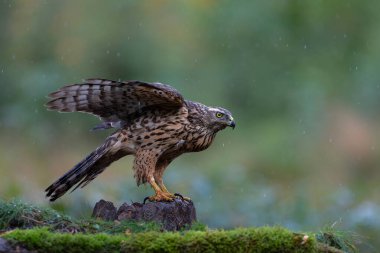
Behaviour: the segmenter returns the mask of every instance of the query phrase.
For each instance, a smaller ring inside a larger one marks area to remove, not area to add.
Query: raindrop
[[[119,53],[118,51],[116,54],[117,57],[120,57],[121,55],[120,51]]]
[[[111,52],[108,50],[105,52],[108,54]]]
[[[333,139],[331,138],[329,138],[329,143],[332,143],[333,141]]]
[[[307,49],[307,45],[305,43],[304,48],[305,49]]]

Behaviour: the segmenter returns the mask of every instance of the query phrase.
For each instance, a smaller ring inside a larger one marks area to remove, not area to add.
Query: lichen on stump
[[[160,202],[134,203],[130,204],[126,203],[122,204],[118,210],[113,204],[112,202],[101,200],[95,204],[92,217],[110,221],[111,220],[115,220],[120,221],[124,220],[131,221],[145,221],[149,222],[153,221],[161,224],[164,230],[173,231],[183,229],[191,226],[192,223],[196,221],[196,211],[193,202],[178,198],[171,202]]]

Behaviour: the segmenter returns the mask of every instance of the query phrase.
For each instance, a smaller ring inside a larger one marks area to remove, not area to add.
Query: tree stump
[[[120,221],[124,220],[135,221],[154,221],[162,225],[163,230],[174,231],[179,230],[191,226],[192,223],[196,221],[196,211],[193,202],[178,198],[171,202],[161,202],[135,203],[130,204],[125,203],[120,206],[118,210],[117,209],[112,202],[101,200],[95,204],[92,217],[110,221],[115,220]]]
[[[115,220],[116,216],[116,208],[112,202],[106,201],[102,199],[103,200],[98,201],[95,206],[93,210],[92,217],[100,218],[107,221],[111,221]]]

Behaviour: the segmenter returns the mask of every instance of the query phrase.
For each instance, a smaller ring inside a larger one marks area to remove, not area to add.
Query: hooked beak
[[[231,120],[228,125],[229,126],[233,128],[234,129],[236,125],[235,122],[236,121]]]

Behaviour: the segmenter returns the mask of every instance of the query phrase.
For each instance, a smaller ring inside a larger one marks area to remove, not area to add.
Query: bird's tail
[[[71,187],[76,186],[72,191],[73,191],[79,187],[83,188],[98,175],[105,170],[105,168],[115,161],[128,154],[126,151],[115,149],[115,143],[117,142],[117,138],[114,136],[109,136],[103,144],[90,154],[83,160],[75,166],[69,171],[51,185],[45,190],[46,196],[50,198],[50,201],[54,201],[58,198],[65,194]]]

